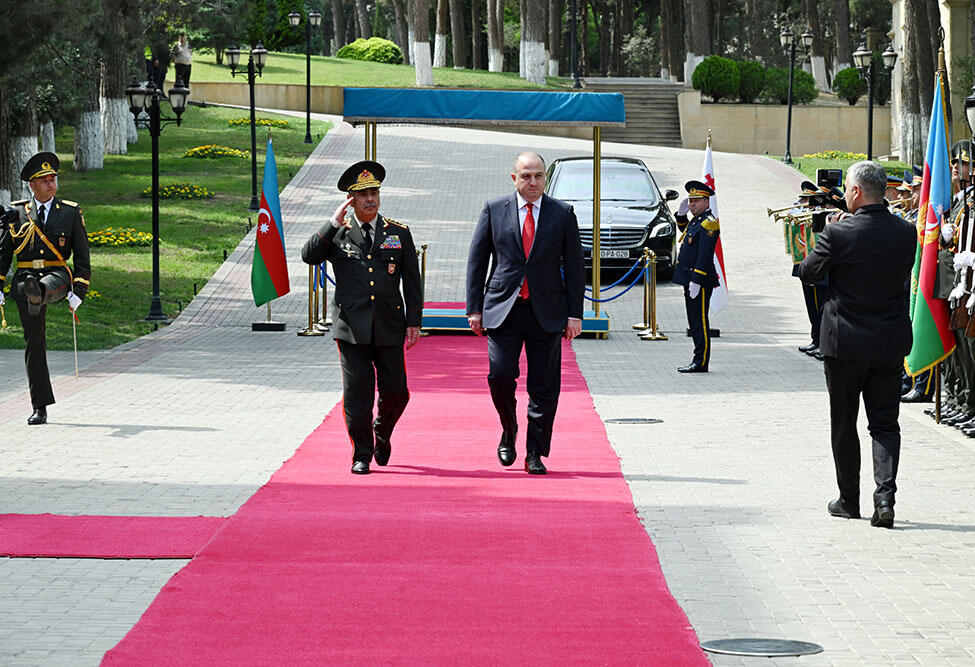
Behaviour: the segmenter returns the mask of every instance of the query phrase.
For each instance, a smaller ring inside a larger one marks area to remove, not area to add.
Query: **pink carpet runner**
[[[221,517],[166,517],[55,515],[0,514],[0,556],[15,557],[46,557],[124,559],[180,559],[191,558],[198,553],[226,519]]]
[[[524,424],[518,442],[518,462],[507,470],[498,465],[495,452],[500,427],[486,387],[486,342],[476,337],[429,337],[406,353],[412,399],[394,434],[391,464],[366,476],[350,475],[351,449],[338,405],[271,479],[228,520],[203,550],[170,580],[128,635],[105,656],[104,664],[155,665],[392,663],[483,664],[623,663],[709,665],[688,620],[668,591],[652,544],[635,513],[630,493],[569,345],[564,347],[563,386],[548,476],[528,476],[523,470]]]

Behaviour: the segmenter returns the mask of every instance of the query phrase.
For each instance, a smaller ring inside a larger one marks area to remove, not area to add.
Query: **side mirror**
[[[665,201],[673,201],[679,198],[679,193],[675,190],[671,189],[667,189],[664,193],[664,197]]]

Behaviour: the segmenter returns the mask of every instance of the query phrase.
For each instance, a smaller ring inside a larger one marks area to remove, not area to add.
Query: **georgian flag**
[[[714,253],[714,260],[715,270],[719,280],[719,285],[713,289],[710,302],[710,312],[716,315],[728,305],[729,295],[727,285],[721,238],[719,234]],[[710,133],[708,136],[702,176],[702,180],[716,192],[710,197],[709,204],[712,215],[720,222],[717,206],[716,189],[712,159]]]

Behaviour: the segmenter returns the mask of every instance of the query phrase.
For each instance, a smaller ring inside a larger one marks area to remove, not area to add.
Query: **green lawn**
[[[412,66],[376,63],[312,55],[311,85],[321,85],[351,87],[414,87],[416,83],[415,71]],[[519,78],[517,73],[493,73],[481,70],[455,70],[451,68],[435,68],[433,72],[435,86],[488,89],[541,89],[545,88]],[[270,53],[259,83],[306,84],[306,58],[305,54]],[[223,82],[233,80],[227,65],[217,65],[214,53],[194,54],[191,78],[191,82]],[[565,78],[548,77],[548,87],[568,88],[572,82]],[[247,55],[242,53],[242,66],[246,70]],[[168,73],[171,78],[174,74],[172,67]]]
[[[194,283],[201,289],[224,260],[224,251],[232,252],[247,231],[249,218],[257,219],[249,209],[251,190],[251,163],[249,158],[196,159],[182,157],[189,148],[215,143],[246,151],[250,149],[249,125],[230,127],[227,119],[246,116],[242,110],[190,106],[183,116],[183,125],[164,128],[160,137],[160,189],[173,182],[195,184],[215,193],[213,199],[160,199],[160,291],[165,313],[172,318],[193,298]],[[105,349],[149,333],[153,326],[143,321],[149,309],[151,293],[151,247],[92,247],[92,290],[79,311],[78,341],[80,349]],[[80,203],[89,233],[112,227],[151,232],[151,199],[142,196],[142,190],[151,185],[151,141],[146,130],[139,130],[139,141],[129,147],[127,156],[106,156],[103,170],[81,174],[72,171],[72,129],[68,128],[56,138],[61,165],[58,196]],[[261,114],[288,120],[289,127],[272,130],[280,191],[289,182],[316,144],[304,144],[305,119]],[[71,349],[72,333],[67,305],[60,303],[48,308],[48,345],[53,349]],[[22,348],[23,342],[17,309],[9,297],[5,312],[10,327],[0,332],[0,348]],[[258,127],[258,190],[262,183],[267,130]],[[318,141],[328,130],[331,124],[312,120],[312,136]]]

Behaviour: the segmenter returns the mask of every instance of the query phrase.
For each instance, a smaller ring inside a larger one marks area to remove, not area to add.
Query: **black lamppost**
[[[255,103],[255,76],[260,76],[267,60],[268,52],[259,42],[249,53],[246,75],[248,79],[250,101],[252,184],[252,196],[249,209],[256,211],[260,209],[257,186],[256,132]],[[232,75],[236,78],[238,65],[240,60],[241,52],[236,46],[231,46],[226,52]]]
[[[174,122],[179,126],[190,91],[178,78],[175,84],[168,92],[169,101],[176,118],[161,117],[160,100],[161,90],[156,89],[150,80],[144,88],[136,80],[124,91],[130,108],[136,121],[144,109],[149,117],[149,130],[151,138],[152,180],[152,293],[150,309],[146,320],[154,322],[169,322],[162,308],[160,297],[159,270],[159,147],[158,140],[163,126]]]
[[[865,37],[853,55],[854,63],[861,75],[867,81],[868,113],[868,124],[867,159],[872,161],[873,125],[872,119],[874,102],[873,97],[873,89],[875,81],[875,72],[873,54],[866,46]],[[895,65],[897,54],[890,43],[886,50],[882,53],[882,57],[885,73],[889,74]]]
[[[581,88],[578,71],[577,42],[577,11],[576,0],[570,0],[570,67],[572,76],[574,80],[573,88],[577,89]]]
[[[787,100],[788,107],[787,118],[786,150],[783,160],[785,164],[792,164],[791,153],[791,131],[792,109],[792,97],[795,61],[796,55],[796,44],[792,30],[787,27],[780,33],[780,43],[787,51],[790,61]],[[800,36],[803,49],[806,50],[811,46],[814,36],[808,30]]]
[[[303,143],[312,143],[312,139],[310,131],[310,109],[311,87],[310,66],[311,34],[312,28],[317,28],[321,25],[322,15],[313,9],[308,15],[308,20],[306,23],[306,136]],[[296,27],[300,24],[301,18],[301,14],[293,9],[287,16],[292,27]]]

